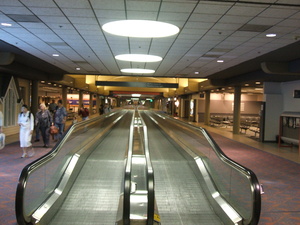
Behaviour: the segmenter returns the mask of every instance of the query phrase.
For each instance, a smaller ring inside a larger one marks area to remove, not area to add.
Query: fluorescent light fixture
[[[1,23],[2,27],[3,26],[9,27],[13,25],[9,23],[8,23]]]
[[[276,37],[277,35],[273,33],[269,33],[271,34],[266,34],[266,37]]]
[[[54,57],[58,57],[60,55],[55,53],[51,55]]]
[[[140,97],[142,95],[140,94],[132,94],[132,97]]]
[[[217,60],[218,63],[223,63],[225,61],[223,60]]]
[[[81,69],[78,67],[75,69],[79,71]]]
[[[114,57],[118,60],[126,61],[139,62],[157,62],[162,60],[162,57],[157,56],[153,55],[139,54],[121,54]]]
[[[138,73],[143,74],[154,73],[155,71],[156,70],[147,69],[131,68],[124,68],[126,69],[121,69],[121,72],[126,73]]]
[[[128,37],[149,38],[155,38],[166,37],[174,35],[178,33],[179,32],[179,28],[177,26],[167,23],[157,21],[143,20],[122,20],[118,21],[115,21],[104,24],[102,27],[103,30],[111,34]]]

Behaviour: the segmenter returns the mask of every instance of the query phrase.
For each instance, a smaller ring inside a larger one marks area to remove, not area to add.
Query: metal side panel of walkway
[[[183,151],[180,147],[170,142],[154,124],[149,119],[145,118],[146,123],[148,127],[149,139],[149,145],[151,158],[154,170],[155,184],[155,196],[162,225],[194,225],[198,224],[213,225],[223,224],[222,222],[212,209],[206,197],[198,180],[186,159],[179,151]]]
[[[124,159],[128,141],[128,132],[123,132],[129,128],[130,119],[122,119],[119,125],[117,125],[91,154],[84,165],[67,197],[58,212],[52,220],[50,225],[66,225],[70,224],[74,225],[78,224],[83,225],[96,225],[94,224],[110,225],[115,224],[121,188],[124,172]]]

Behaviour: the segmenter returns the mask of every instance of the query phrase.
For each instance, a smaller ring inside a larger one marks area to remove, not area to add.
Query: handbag
[[[0,133],[0,150],[4,148],[5,146],[5,134],[4,133]]]
[[[53,125],[51,126],[50,127],[50,131],[49,129],[50,134],[58,134],[59,132],[59,128]]]

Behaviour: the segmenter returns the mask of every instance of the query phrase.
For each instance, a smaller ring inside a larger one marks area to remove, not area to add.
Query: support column
[[[35,116],[39,108],[39,103],[38,94],[39,86],[38,88],[39,81],[37,80],[32,80],[31,83],[32,83],[31,88],[31,101],[30,110],[33,114]]]
[[[204,120],[204,124],[206,125],[210,125],[210,91],[208,90],[209,91],[205,91],[205,105]]]
[[[100,109],[100,98],[99,94],[96,94],[96,113],[100,114],[99,107]]]
[[[233,119],[233,134],[239,134],[240,128],[240,117],[241,99],[241,88],[240,86],[236,86],[234,90],[234,102]]]
[[[91,93],[89,95],[89,111],[91,115],[94,114],[93,111],[93,95],[95,94]]]
[[[197,104],[197,100],[195,99],[191,100],[193,101],[193,109],[192,122],[196,122],[197,110],[197,106],[198,108]]]
[[[63,105],[66,109],[67,105],[67,91],[68,93],[67,89],[68,90],[66,86],[63,86],[62,89],[62,97]]]
[[[79,100],[78,111],[79,111],[83,103],[83,91],[80,90],[79,93]]]

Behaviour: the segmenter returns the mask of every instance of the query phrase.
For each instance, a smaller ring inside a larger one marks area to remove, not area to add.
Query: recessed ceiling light
[[[143,20],[121,20],[119,21],[115,21],[104,24],[102,27],[103,30],[111,34],[128,37],[149,38],[155,38],[171,36],[176,34],[179,32],[179,28],[177,26],[167,23],[157,21]]]
[[[223,63],[225,61],[223,60],[217,60],[218,63]]]
[[[118,60],[128,61],[137,62],[157,62],[162,60],[162,57],[157,56],[153,55],[139,54],[121,54],[114,57]]]
[[[60,55],[55,53],[51,55],[54,57],[58,57]]]
[[[199,72],[195,72],[195,74],[199,74]]]
[[[121,72],[126,73],[136,73],[143,74],[154,73],[155,71],[150,69],[146,69],[132,68],[127,68],[125,69],[121,69]]]
[[[79,71],[81,69],[78,67],[75,69]]]
[[[268,34],[266,34],[266,37],[276,37],[276,34],[272,33]]]

